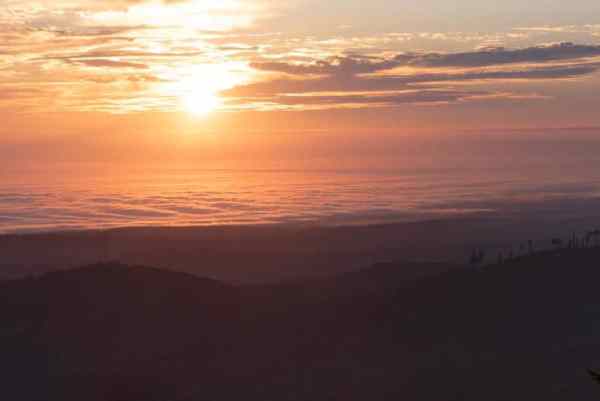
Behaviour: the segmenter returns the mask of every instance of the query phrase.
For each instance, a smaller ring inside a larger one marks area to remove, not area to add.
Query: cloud
[[[254,62],[250,66],[260,71],[278,74],[269,79],[238,86],[222,92],[224,97],[237,99],[235,103],[242,104],[246,101],[253,104],[297,107],[303,105],[307,107],[341,105],[389,105],[409,103],[449,103],[466,99],[497,98],[527,99],[548,97],[539,94],[503,92],[492,91],[486,92],[446,90],[448,85],[469,84],[474,85],[490,84],[506,81],[520,81],[524,82],[578,78],[600,71],[600,62],[594,58],[600,56],[600,46],[560,43],[519,49],[487,48],[469,52],[443,53],[402,53],[387,57],[357,56],[338,56],[325,60],[317,60],[306,63],[289,63],[278,61]]]
[[[13,87],[5,87],[0,92],[0,100],[12,100],[20,98],[29,98],[43,95],[45,93],[41,90],[33,88]]]
[[[186,58],[199,56],[205,53],[198,51],[174,52],[157,52],[134,50],[124,50],[116,49],[114,50],[94,50],[85,52],[70,54],[48,56],[43,58],[47,60],[58,60],[77,61],[82,59],[95,58],[95,59],[121,57],[140,58],[156,58],[160,59],[175,58]]]
[[[522,27],[514,28],[515,31],[546,33],[587,33],[596,31],[600,31],[600,24],[587,24],[585,25],[576,25],[540,26]]]
[[[170,111],[180,110],[183,99],[198,88],[222,94],[224,103],[239,108],[258,104],[300,108],[304,105],[314,108],[349,104],[364,106],[448,102],[479,99],[484,91],[489,97],[499,92],[485,87],[505,81],[524,82],[584,77],[597,71],[600,46],[566,43],[532,46],[533,41],[512,42],[515,49],[497,47],[511,42],[508,37],[530,35],[526,29],[484,34],[463,32],[385,32],[358,34],[352,28],[339,31],[332,36],[295,34],[255,28],[252,22],[273,13],[274,3],[266,0],[228,1],[142,0],[6,0],[0,11],[0,87],[3,108],[10,107],[41,111],[105,111],[122,113],[153,110]],[[513,97],[536,91],[511,87]]]
[[[370,73],[401,67],[484,67],[524,63],[543,63],[551,61],[574,60],[584,58],[600,56],[600,46],[586,45],[578,45],[568,42],[556,44],[509,50],[501,48],[484,49],[472,52],[450,53],[403,53],[387,59],[376,60],[352,57],[335,57],[330,60],[320,60],[307,64],[294,64],[282,62],[255,62],[250,65],[257,70],[290,74],[295,75],[352,75]]]
[[[364,93],[344,95],[316,95],[294,96],[279,96],[269,99],[273,102],[282,105],[296,106],[301,105],[375,105],[388,106],[400,104],[431,103],[450,103],[477,96],[482,96],[490,94],[482,91],[475,92],[448,90],[417,90],[382,95],[376,94]]]
[[[600,56],[600,46],[586,45],[578,45],[568,42],[543,46],[539,46],[513,50],[509,50],[502,48],[472,52],[449,54],[429,54],[418,56],[410,60],[408,64],[413,65],[432,67],[481,67],[520,63],[542,63],[551,61],[572,60],[590,57]]]
[[[523,94],[497,91],[444,89],[429,89],[425,88],[382,93],[366,92],[362,93],[334,94],[314,94],[280,95],[250,98],[239,98],[230,100],[230,106],[243,108],[249,105],[254,109],[265,110],[302,110],[350,108],[392,107],[402,105],[436,105],[470,101],[529,100],[538,100],[549,99],[545,96],[536,94]]]
[[[357,76],[350,77],[343,75],[309,79],[289,79],[285,78],[239,86],[223,92],[223,96],[232,97],[259,96],[268,96],[282,94],[355,91],[384,91],[405,89],[417,84],[427,84],[449,82],[468,82],[486,80],[525,80],[562,79],[578,77],[593,73],[600,69],[600,64],[589,64],[591,65],[557,66],[540,68],[491,71],[477,71],[446,73],[418,73],[403,75],[387,75],[363,77]]]
[[[251,63],[251,67],[258,70],[276,72],[298,75],[331,75],[335,74],[346,75],[351,75],[376,72],[377,71],[389,69],[399,66],[395,59],[389,60],[380,60],[374,61],[368,58],[359,58],[355,56],[353,57],[336,57],[329,61],[324,61],[320,60],[310,64],[292,64],[281,62],[259,62]]]
[[[149,68],[148,65],[144,64],[131,62],[110,60],[104,59],[87,59],[83,60],[78,60],[73,62],[83,64],[87,66],[96,67],[122,68],[146,69]]]

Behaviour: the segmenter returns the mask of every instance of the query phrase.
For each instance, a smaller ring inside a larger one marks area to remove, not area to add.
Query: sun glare
[[[221,102],[217,95],[213,93],[207,92],[203,92],[199,91],[199,92],[190,93],[184,96],[182,100],[182,104],[185,110],[189,113],[196,116],[204,116],[214,111],[219,107]]]
[[[154,90],[168,99],[175,99],[176,103],[174,108],[194,116],[205,116],[213,112],[230,110],[228,103],[220,96],[221,92],[240,84],[247,82],[250,74],[246,73],[244,64],[223,62],[205,63],[199,62],[195,64],[189,64],[176,67],[166,67],[160,70],[156,70],[158,75],[163,81],[156,86]]]

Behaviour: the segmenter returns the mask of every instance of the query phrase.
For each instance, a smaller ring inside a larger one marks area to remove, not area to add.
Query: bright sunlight
[[[215,93],[199,91],[187,94],[182,99],[182,107],[189,113],[196,116],[204,116],[216,110],[221,105],[221,101]]]

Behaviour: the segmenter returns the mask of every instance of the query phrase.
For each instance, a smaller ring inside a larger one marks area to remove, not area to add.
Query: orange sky
[[[545,0],[535,0],[526,6],[511,0],[502,5],[464,0],[450,3],[444,0],[409,2],[400,8],[395,1],[375,0],[366,12],[354,1],[324,3],[306,0],[269,1],[265,0],[98,1],[92,0],[6,0],[0,10],[0,154],[4,165],[71,162],[151,162],[159,160],[218,164],[246,160],[259,167],[263,160],[316,158],[364,160],[360,143],[388,143],[401,148],[403,138],[502,129],[534,129],[599,126],[600,21],[593,18],[598,2],[579,0],[549,10]]]

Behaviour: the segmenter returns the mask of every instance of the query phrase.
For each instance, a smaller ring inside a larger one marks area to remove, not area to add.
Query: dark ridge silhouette
[[[598,291],[600,248],[540,251],[476,269],[439,264],[389,263],[337,276],[284,285],[232,286],[182,273],[111,263],[0,283],[0,370],[3,376],[2,398],[9,400],[103,401],[302,400],[421,400],[444,399],[477,400],[597,400],[598,392],[587,369],[600,363],[600,295]]]
[[[295,291],[304,298],[322,299],[326,298],[347,297],[380,296],[392,293],[403,287],[411,285],[424,278],[435,276],[453,269],[460,269],[462,266],[447,263],[421,262],[414,262],[406,261],[391,263],[378,263],[370,267],[326,277],[292,283],[287,283],[265,287],[278,292],[285,291],[289,293]]]
[[[536,217],[514,223],[508,219],[488,217],[474,217],[412,223],[401,223],[359,226],[321,227],[310,227],[275,225],[260,226],[164,227],[128,228],[105,231],[91,231],[17,235],[0,235],[0,279],[16,278],[61,269],[68,269],[108,260],[118,260],[129,265],[143,265],[191,273],[201,277],[211,277],[230,283],[260,284],[328,276],[372,265],[379,262],[403,260],[422,260],[425,254],[428,261],[448,261],[456,265],[465,264],[473,249],[484,250],[487,255],[485,263],[495,263],[498,251],[504,250],[517,256],[526,253],[526,249],[519,250],[519,244],[526,244],[528,239],[536,239],[536,250],[542,250],[550,246],[550,239],[565,237],[565,243],[569,241],[568,236],[586,226],[593,228],[597,221],[569,220],[558,225]]]

